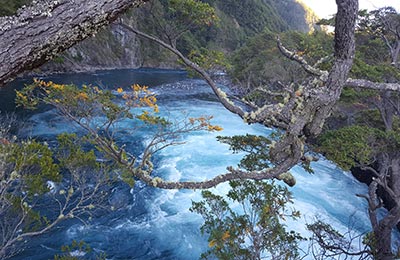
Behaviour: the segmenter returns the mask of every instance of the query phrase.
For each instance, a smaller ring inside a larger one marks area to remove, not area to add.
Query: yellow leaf
[[[215,246],[215,245],[217,241],[214,239],[211,241],[210,241],[208,245],[210,248]]]
[[[227,231],[223,234],[222,239],[223,241],[228,240],[226,239],[230,238],[230,234],[229,231]]]
[[[208,125],[208,130],[211,131],[222,131],[223,129],[223,128],[217,125],[213,126],[214,125]]]
[[[88,95],[86,93],[82,92],[80,92],[77,96],[77,98],[83,100],[87,100],[88,99]]]
[[[123,89],[122,88],[118,88],[117,91],[118,93],[122,93],[123,91]]]

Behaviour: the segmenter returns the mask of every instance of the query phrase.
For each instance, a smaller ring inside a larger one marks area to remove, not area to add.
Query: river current
[[[90,225],[85,225],[78,221],[68,221],[44,235],[33,239],[25,245],[26,249],[12,259],[16,260],[29,259],[52,259],[53,255],[60,253],[61,246],[70,244],[72,240],[85,241],[97,253],[105,252],[107,259],[198,259],[201,253],[207,250],[207,237],[201,235],[199,230],[202,220],[200,216],[190,212],[191,201],[201,200],[200,191],[182,190],[160,190],[145,186],[138,181],[132,190],[126,185],[120,185],[114,189],[110,200],[117,201],[119,208],[93,220]],[[224,130],[218,133],[198,132],[185,136],[185,144],[167,148],[158,154],[156,160],[156,171],[167,179],[174,180],[198,180],[209,179],[218,174],[224,173],[227,166],[238,164],[241,154],[232,154],[228,146],[217,142],[216,135],[232,136],[249,133],[260,135],[267,135],[270,131],[262,126],[244,124],[242,120],[224,109],[218,102],[207,85],[201,80],[188,78],[184,71],[141,69],[139,70],[119,70],[88,73],[58,75],[42,79],[62,83],[89,84],[115,89],[136,83],[148,85],[150,89],[158,94],[158,102],[161,113],[170,117],[181,118],[188,115],[192,117],[204,115],[214,115],[213,123],[221,126]],[[355,196],[357,193],[365,194],[368,188],[354,179],[351,175],[322,157],[318,162],[312,163],[315,174],[309,174],[299,167],[293,167],[292,172],[298,182],[291,190],[294,196],[294,207],[302,213],[301,220],[287,223],[287,229],[299,232],[304,236],[309,236],[305,228],[305,223],[311,223],[317,216],[345,233],[350,224],[358,234],[367,231],[370,227],[367,215],[367,207],[364,200]],[[58,134],[65,131],[76,131],[76,129],[57,115],[53,110],[40,110],[34,113],[17,110],[17,114],[25,118],[27,128],[21,129],[18,135],[22,137],[33,137],[51,141]],[[0,89],[1,98],[0,111],[14,111],[13,88],[21,87],[26,81],[21,79],[14,82],[6,89]],[[145,132],[135,136],[126,136],[120,141],[145,143],[148,138]],[[211,190],[222,195],[228,191],[228,184],[222,184]],[[306,242],[302,249],[307,250]]]

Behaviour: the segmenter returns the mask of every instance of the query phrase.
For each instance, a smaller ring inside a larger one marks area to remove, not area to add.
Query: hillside
[[[207,47],[220,50],[226,53],[231,53],[246,42],[249,38],[265,30],[273,32],[280,32],[292,30],[307,32],[313,28],[316,17],[311,10],[306,8],[296,0],[284,0],[280,1],[266,0],[203,0],[215,7],[221,22],[216,26],[200,31],[190,31],[177,43],[185,52],[202,47]],[[136,38],[132,33],[127,32],[116,26],[112,26],[93,37],[72,48],[58,58],[43,67],[42,71],[77,71],[110,68],[161,67],[176,67],[175,59],[159,47]],[[132,10],[120,20],[131,25],[136,25],[143,30],[154,33],[153,26],[149,21],[149,7],[136,10]],[[157,0],[152,2],[155,5],[166,0]]]

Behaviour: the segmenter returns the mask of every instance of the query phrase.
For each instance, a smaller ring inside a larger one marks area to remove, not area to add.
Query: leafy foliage
[[[334,161],[343,168],[347,170],[355,166],[359,163],[364,164],[369,164],[373,162],[373,148],[368,145],[376,139],[376,130],[371,128],[358,126],[350,126],[334,131],[329,131],[323,134],[319,139],[320,144],[319,149],[322,152],[330,159]]]
[[[202,259],[212,259],[215,257],[219,259],[257,259],[268,256],[274,259],[296,259],[298,256],[297,242],[302,239],[298,234],[292,231],[288,232],[282,222],[289,218],[295,219],[299,217],[299,212],[288,208],[286,203],[291,203],[291,195],[288,190],[273,183],[245,181],[230,181],[231,190],[227,194],[227,200],[221,196],[216,195],[209,191],[203,191],[202,194],[204,200],[199,202],[193,202],[191,211],[201,214],[205,221],[201,228],[201,232],[209,235],[208,239],[210,250],[202,255]],[[241,208],[236,211],[228,206],[233,204],[227,201],[239,204]]]
[[[90,167],[94,169],[98,170],[103,166],[98,162],[96,160],[96,156],[94,150],[84,151],[82,144],[82,139],[75,134],[64,133],[57,136],[57,139],[59,146],[56,152],[60,167],[73,168]]]
[[[83,151],[82,142],[76,135],[63,135],[58,138],[58,148],[55,153],[53,147],[35,140],[21,140],[5,135],[1,138],[0,147],[0,176],[2,180],[0,187],[0,223],[1,227],[0,246],[0,258],[6,258],[13,254],[17,244],[30,236],[42,234],[62,220],[69,218],[79,217],[83,221],[101,200],[104,196],[99,190],[101,186],[106,184],[108,179],[104,172],[104,165],[95,161],[94,151]],[[68,182],[64,182],[63,177],[68,177]],[[46,206],[42,207],[45,202]]]
[[[235,0],[233,1],[224,1],[223,3],[219,3],[218,7],[224,12],[232,17],[241,18],[237,20],[240,26],[244,28],[247,35],[250,35],[261,32],[266,27],[272,30],[277,31],[282,31],[288,28],[287,24],[283,20],[279,15],[273,5],[269,4],[265,4],[265,2],[257,0],[243,0],[241,1]],[[255,16],[258,19],[254,19]]]
[[[171,20],[177,19],[176,26],[188,26],[188,24],[191,26],[199,26],[204,24],[209,25],[216,22],[217,18],[214,9],[208,4],[201,1],[193,0],[168,0],[168,15]],[[184,28],[180,30],[187,30]]]
[[[183,35],[188,33],[192,30],[206,26],[210,26],[218,22],[218,19],[216,15],[215,9],[208,4],[197,0],[158,0],[150,4],[147,10],[150,14],[146,19],[146,27],[151,30],[163,40],[174,46],[175,46],[177,42]]]
[[[3,147],[3,149],[10,150],[9,162],[14,164],[14,173],[24,180],[24,186],[26,186],[26,190],[31,195],[38,194],[42,194],[49,191],[46,182],[50,180],[51,181],[59,182],[61,178],[59,167],[53,160],[53,152],[46,145],[33,141],[23,142],[9,145],[13,147]],[[0,151],[4,153],[6,151]]]
[[[193,50],[189,53],[188,58],[195,63],[208,71],[212,71],[225,70],[225,69],[230,67],[230,65],[227,60],[223,52],[213,50],[209,50],[205,48],[201,48],[198,50]],[[193,74],[195,72],[192,72],[188,67],[189,73]]]
[[[357,90],[353,88],[347,88],[345,87],[342,92],[341,94],[340,101],[342,104],[355,104],[364,103],[363,101],[375,96],[376,96],[377,92],[372,90]]]
[[[351,77],[368,79],[368,80],[376,82],[395,82],[400,80],[400,73],[398,69],[392,66],[383,60],[375,60],[369,61],[370,65],[362,59],[357,56],[367,55],[370,60],[372,56],[371,52],[366,50],[366,51],[363,55],[359,52],[356,53],[356,59],[354,60],[354,64],[351,71]],[[364,45],[363,48],[373,49],[372,46],[366,47],[369,45]]]
[[[247,134],[243,136],[223,137],[217,137],[218,141],[230,145],[230,149],[235,153],[242,152],[242,151],[247,153],[241,160],[239,166],[249,171],[261,170],[269,167],[268,163],[270,158],[268,147],[272,144],[271,140],[265,137]]]
[[[369,165],[375,161],[380,153],[394,153],[400,149],[400,136],[398,131],[384,131],[364,126],[359,126],[355,125],[353,126],[345,127],[338,130],[328,131],[319,138],[319,150],[327,155],[327,157],[337,163],[343,168],[348,170],[352,167],[362,165]]]

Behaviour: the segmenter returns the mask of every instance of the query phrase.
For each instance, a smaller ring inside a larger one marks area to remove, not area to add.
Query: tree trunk
[[[375,180],[369,185],[369,214],[374,236],[373,248],[376,259],[385,260],[390,260],[395,259],[392,250],[392,231],[399,222],[400,218],[400,203],[398,199],[400,196],[400,161],[398,153],[393,153],[390,159],[388,156],[384,156],[379,160],[380,166],[379,172],[377,172]],[[381,189],[394,204],[393,206],[388,207],[388,201],[384,202],[389,212],[382,218],[378,219],[377,210],[383,206],[382,202],[378,202],[377,192],[378,184]]]
[[[385,91],[380,95],[380,99],[379,100],[374,102],[375,105],[379,111],[382,119],[385,126],[385,130],[388,131],[392,131],[393,129],[393,122],[395,114],[395,108],[390,99],[391,99],[392,93],[391,91]]]
[[[396,42],[395,46],[392,50],[391,53],[392,65],[393,65],[398,68],[399,68],[398,61],[400,50],[400,38],[398,38]]]
[[[329,73],[327,81],[323,87],[313,89],[310,95],[314,100],[311,100],[312,104],[308,102],[305,104],[310,107],[310,111],[312,111],[311,118],[306,125],[304,130],[307,136],[312,138],[320,134],[321,131],[326,119],[329,117],[334,106],[339,99],[344,86],[348,78],[348,74],[352,66],[355,53],[355,38],[354,31],[358,9],[358,1],[354,0],[336,0],[338,10],[335,21],[335,61],[332,68]]]
[[[132,6],[136,7],[148,1],[148,0],[67,0],[50,1],[39,0],[32,6],[20,10],[16,16],[0,18],[0,87],[9,81],[13,80],[17,75],[25,71],[38,67],[54,57],[59,53],[88,37],[93,35],[101,28],[117,18],[118,16]]]
[[[389,212],[379,223],[376,229],[374,229],[374,236],[376,243],[377,254],[376,257],[377,259],[386,260],[390,260],[395,259],[393,254],[391,245],[392,239],[392,231],[398,222],[400,217],[400,206],[397,205],[389,211]]]

